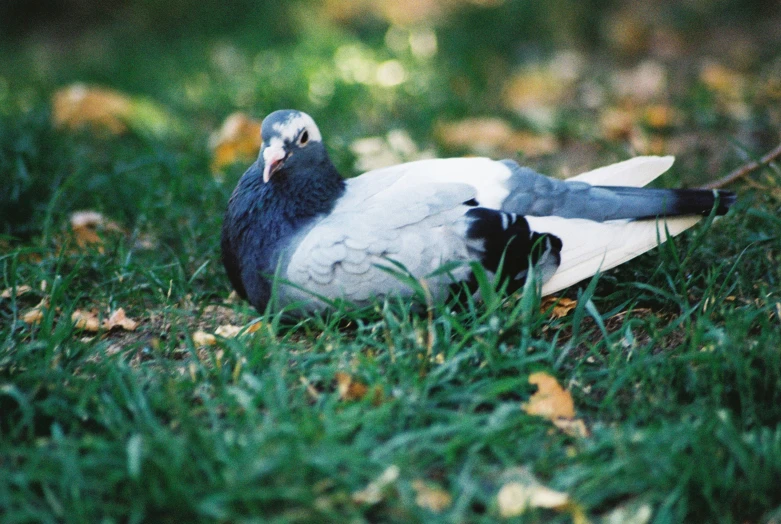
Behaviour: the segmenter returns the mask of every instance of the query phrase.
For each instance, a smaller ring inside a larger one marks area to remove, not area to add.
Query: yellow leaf
[[[242,328],[239,326],[229,324],[225,324],[218,327],[216,331],[215,330],[215,335],[220,336],[224,338],[234,338],[238,335]]]
[[[359,400],[363,398],[368,391],[368,387],[364,384],[355,380],[347,373],[340,371],[335,373],[335,377],[337,384],[337,389],[341,400]]]
[[[571,419],[559,418],[552,421],[554,425],[568,435],[583,438],[590,436],[590,433],[582,419]]]
[[[444,144],[451,147],[468,149],[474,153],[488,154],[496,152],[507,152],[514,153],[520,151],[529,156],[536,156],[554,151],[557,146],[556,138],[546,133],[542,135],[524,131],[516,131],[504,120],[497,118],[471,118],[455,122],[441,123],[437,125],[436,132],[438,139]]]
[[[700,80],[709,88],[718,94],[730,99],[739,98],[743,91],[745,80],[741,74],[715,62],[707,62],[701,67],[700,74]]]
[[[251,334],[257,332],[262,326],[262,322],[258,321],[255,321],[248,325],[246,329],[246,333]]]
[[[115,328],[120,328],[127,331],[131,331],[135,330],[138,324],[137,322],[127,317],[123,308],[119,308],[106,319],[103,321],[103,327],[108,330]]]
[[[129,97],[112,90],[87,86],[83,84],[74,84],[56,91],[53,97],[53,109],[52,116],[55,126],[72,129],[77,129],[83,127],[98,127],[119,135],[127,130],[126,123],[132,111],[132,103]]]
[[[22,286],[17,286],[14,294],[14,288],[9,288],[5,289],[1,294],[0,292],[0,298],[5,299],[9,299],[13,296],[19,297],[33,290],[29,285],[20,285]]]
[[[606,524],[647,524],[653,515],[653,511],[651,507],[648,503],[639,503],[633,500],[629,501],[615,508],[602,517],[602,521]]]
[[[36,306],[36,307],[31,309],[24,313],[22,319],[25,323],[30,324],[36,324],[40,323],[43,318],[43,312],[40,307]]]
[[[219,131],[215,132],[210,139],[210,147],[213,152],[212,171],[216,173],[226,166],[238,161],[250,161],[257,157],[261,144],[261,122],[254,119],[243,113],[237,112],[227,117]]]
[[[558,383],[555,378],[543,372],[536,372],[529,376],[529,383],[538,386],[538,390],[532,395],[528,403],[522,404],[522,409],[530,415],[534,415],[541,416],[550,420],[554,420],[560,418],[571,419],[575,417],[574,403],[570,393],[562,388]]]
[[[452,498],[450,494],[437,486],[422,480],[417,479],[412,482],[412,487],[416,494],[416,504],[420,507],[438,513],[448,508],[452,502]]]
[[[373,505],[379,503],[383,498],[383,492],[399,478],[400,470],[397,465],[391,465],[376,479],[370,482],[364,489],[352,494],[352,500],[357,503]]]
[[[653,104],[645,107],[643,118],[648,126],[655,129],[664,129],[672,127],[678,124],[682,120],[679,112],[670,106],[665,104]]]
[[[604,109],[600,117],[600,127],[605,138],[612,141],[629,139],[635,134],[635,121],[636,119],[634,111],[630,108],[618,107]]]
[[[234,338],[240,335],[246,335],[254,333],[259,330],[261,326],[261,322],[254,322],[245,327],[237,326],[230,324],[225,324],[218,327],[215,331],[215,335],[225,338]]]
[[[550,319],[556,319],[562,318],[564,317],[577,306],[577,301],[564,297],[561,298],[553,296],[547,296],[542,301],[540,309],[544,314],[551,306],[555,305],[550,313]]]
[[[200,330],[193,333],[192,336],[193,343],[197,346],[210,346],[216,344],[216,337],[213,335]]]
[[[525,484],[518,482],[511,482],[503,485],[497,496],[497,500],[501,516],[507,518],[520,515],[533,508],[558,509],[563,509],[570,501],[568,494],[550,489],[536,482]]]
[[[71,319],[75,328],[78,329],[90,332],[97,332],[100,327],[97,311],[94,310],[89,312],[76,309],[72,314]]]
[[[83,128],[100,129],[113,134],[125,133],[129,127],[157,135],[182,126],[175,119],[156,103],[144,99],[134,98],[114,90],[77,83],[60,89],[52,97],[52,117],[55,127],[73,130]]]
[[[565,96],[568,86],[568,81],[552,69],[548,67],[537,66],[528,68],[512,76],[504,88],[503,95],[505,106],[521,113],[537,111],[542,107],[553,106]]]
[[[106,219],[102,214],[95,211],[86,210],[75,212],[71,214],[70,219],[71,228],[78,246],[82,248],[91,245],[97,246],[102,253],[102,247],[103,241],[98,232],[110,232],[123,233],[123,229],[120,225],[113,221]]]

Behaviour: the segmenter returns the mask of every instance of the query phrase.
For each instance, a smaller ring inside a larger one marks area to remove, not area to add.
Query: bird
[[[490,277],[507,285],[508,293],[520,290],[531,273],[540,281],[542,295],[555,293],[648,251],[670,237],[690,228],[711,212],[723,216],[737,199],[733,192],[718,190],[643,188],[670,168],[674,160],[671,156],[640,156],[590,171],[566,180],[551,178],[510,160],[470,157],[420,160],[377,169],[352,178],[343,178],[330,159],[320,131],[312,117],[298,110],[278,110],[268,115],[261,124],[262,145],[257,160],[244,172],[229,200],[221,232],[222,262],[235,292],[262,314],[274,299],[273,305],[311,313],[329,309],[339,298],[360,306],[391,295],[413,296],[413,285],[398,276],[398,269],[426,284],[433,300],[466,291],[478,295],[474,265],[479,262]]]

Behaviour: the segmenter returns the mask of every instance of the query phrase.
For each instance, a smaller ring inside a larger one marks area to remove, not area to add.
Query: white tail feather
[[[618,220],[601,223],[580,219],[566,219],[558,217],[526,217],[532,230],[552,233],[562,240],[561,264],[552,278],[543,285],[542,295],[552,294],[588,278],[600,271],[606,271],[648,251],[667,239],[667,232],[674,237],[702,220],[699,215],[653,220]],[[640,187],[645,186],[670,168],[674,160],[673,156],[659,157],[639,157],[584,173],[570,179],[586,182],[594,185]]]
[[[644,187],[669,169],[674,164],[674,156],[661,157],[657,156],[641,156],[586,172],[571,178],[568,180],[586,182],[592,185],[636,187]]]

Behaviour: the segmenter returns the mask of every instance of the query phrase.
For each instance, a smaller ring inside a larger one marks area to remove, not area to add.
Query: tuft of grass
[[[272,109],[291,105],[314,113],[341,171],[353,175],[352,140],[403,128],[423,149],[431,145],[439,119],[494,114],[535,127],[501,106],[501,87],[512,70],[539,63],[538,57],[581,41],[592,73],[580,88],[604,93],[605,104],[620,104],[608,78],[630,61],[601,30],[623,14],[609,7],[546,8],[510,1],[491,7],[466,6],[430,29],[439,42],[438,55],[422,60],[386,44],[400,28],[375,17],[340,24],[317,19],[307,2],[283,8],[244,5],[245,23],[209,2],[191,12],[181,1],[168,7],[143,1],[116,3],[135,16],[109,20],[71,38],[68,57],[49,36],[0,36],[19,45],[0,48],[0,291],[29,284],[31,292],[0,300],[0,512],[3,522],[159,521],[398,522],[495,522],[500,516],[497,498],[506,471],[524,465],[547,486],[566,493],[593,522],[632,505],[648,505],[655,522],[770,521],[781,516],[781,333],[781,255],[777,164],[737,187],[741,197],[728,217],[706,223],[655,251],[565,292],[578,305],[567,317],[551,319],[532,284],[510,297],[478,272],[483,302],[432,303],[422,285],[413,303],[390,297],[360,310],[338,302],[331,313],[298,319],[270,309],[260,317],[261,329],[243,338],[217,338],[216,346],[198,347],[192,334],[227,324],[245,326],[258,316],[248,305],[226,300],[230,290],[218,258],[222,211],[244,166],[231,166],[221,182],[209,172],[208,137],[226,115],[240,109],[259,117]],[[744,80],[759,94],[737,118],[691,71],[681,71],[667,102],[679,111],[683,125],[652,136],[685,152],[666,183],[690,184],[730,169],[777,137],[771,56],[746,70]],[[133,131],[117,136],[52,128],[48,100],[58,87],[76,81],[100,83],[156,101],[184,124],[177,133],[152,136]],[[551,126],[561,151],[531,161],[534,167],[556,173],[559,165],[592,167],[634,154],[635,141],[603,137],[594,108],[564,101]],[[538,370],[551,374],[568,390],[591,436],[571,437],[519,407],[535,392],[527,377]],[[697,57],[705,18],[726,28],[736,7],[753,22],[760,15],[734,1],[699,8],[662,3],[662,10],[695,35],[678,43]],[[411,80],[393,88],[348,81],[335,72],[338,53],[378,63],[397,60]],[[102,245],[77,249],[67,219],[79,208],[99,211],[122,225],[123,233],[106,237]],[[97,309],[102,316],[121,307],[140,323],[137,330],[85,333],[69,322],[73,311]],[[414,485],[422,478],[451,494],[452,503],[438,514],[419,505]],[[373,505],[352,497],[393,465],[401,472]],[[521,521],[570,522],[572,514],[534,509]],[[368,391],[347,399],[337,384],[344,372]],[[39,324],[26,324],[23,315],[46,299]],[[162,23],[191,13],[176,30]],[[595,22],[580,26],[577,13]],[[262,33],[275,16],[280,24]]]

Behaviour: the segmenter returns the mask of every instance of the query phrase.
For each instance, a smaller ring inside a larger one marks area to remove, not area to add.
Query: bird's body
[[[257,162],[243,175],[228,205],[222,235],[223,261],[235,290],[261,312],[271,298],[274,275],[280,276],[277,297],[281,305],[296,303],[308,311],[325,308],[327,299],[343,298],[359,304],[390,294],[411,294],[412,288],[384,268],[404,267],[413,277],[425,279],[433,295],[444,296],[460,283],[473,284],[471,262],[480,262],[491,273],[507,279],[511,290],[523,284],[531,261],[544,283],[543,292],[554,292],[617,265],[656,246],[658,241],[691,227],[718,202],[717,212],[723,214],[735,198],[732,194],[708,191],[639,189],[671,167],[672,157],[641,157],[583,174],[567,181],[551,179],[510,161],[470,158],[424,160],[372,171],[352,179],[343,180],[330,161],[315,123],[308,115],[295,111],[277,111],[263,121],[263,147]],[[437,272],[444,265],[450,270]]]

